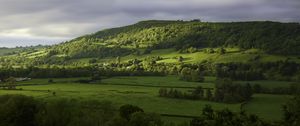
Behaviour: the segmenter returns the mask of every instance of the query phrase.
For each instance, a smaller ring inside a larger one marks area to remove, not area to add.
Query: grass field
[[[291,84],[295,84],[295,82],[285,81],[280,81],[264,80],[258,80],[256,81],[237,81],[237,83],[249,83],[251,85],[259,84],[260,85],[263,87],[270,88],[285,87],[290,87]]]
[[[246,110],[247,113],[255,114],[264,119],[269,120],[279,120],[283,118],[282,109],[283,104],[285,104],[291,97],[292,96],[284,95],[278,95],[260,94],[255,94],[250,102],[245,105],[244,110]]]
[[[23,84],[28,86],[18,86],[18,88],[22,88],[24,90],[16,91],[0,90],[0,95],[9,94],[22,94],[36,97],[42,99],[69,98],[79,99],[107,100],[112,102],[117,106],[125,104],[131,104],[139,106],[147,112],[153,112],[161,114],[169,114],[191,116],[199,116],[203,107],[207,104],[212,105],[214,109],[218,110],[226,108],[236,112],[240,111],[241,104],[228,104],[205,101],[198,101],[178,99],[174,99],[158,97],[158,90],[162,87],[172,87],[181,90],[188,90],[185,88],[200,86],[209,88],[214,87],[215,77],[206,77],[206,81],[202,83],[180,81],[176,76],[166,76],[164,77],[116,77],[103,79],[101,83],[93,84],[84,84],[74,83],[73,81],[80,79],[86,79],[84,78],[69,78],[53,79],[55,83],[48,83],[48,79],[35,79],[18,83],[19,84]],[[289,96],[256,94],[253,98],[244,108],[247,112],[256,114],[268,120],[277,120],[281,118],[281,105],[287,100]],[[261,81],[269,85],[277,81]],[[178,120],[173,117],[166,117],[165,120]],[[189,120],[184,117],[179,120]],[[55,97],[53,94],[55,92]],[[281,83],[285,82],[276,82]]]

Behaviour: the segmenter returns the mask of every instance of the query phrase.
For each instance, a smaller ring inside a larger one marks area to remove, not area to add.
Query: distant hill
[[[160,56],[158,63],[178,63],[177,57],[183,57],[183,62],[190,63],[197,63],[207,61],[218,63],[231,62],[250,62],[257,61],[261,62],[292,61],[300,63],[300,24],[296,23],[262,22],[216,22],[184,21],[170,21],[151,20],[147,21],[142,21],[132,25],[122,27],[103,30],[92,34],[85,35],[63,43],[51,46],[35,48],[19,49],[0,49],[0,66],[24,66],[49,64],[56,65],[69,65],[78,66],[87,65],[95,63],[101,63],[116,62],[116,57],[120,57],[122,62],[125,62],[136,59],[147,59]],[[223,49],[227,53],[224,55],[221,54]]]
[[[4,47],[0,47],[0,56],[11,55],[21,53],[21,52],[32,51],[42,48],[49,47],[47,46],[37,45],[39,46],[35,46],[21,47],[10,48]]]
[[[176,48],[177,50],[192,47],[198,48],[217,47],[236,47],[244,49],[249,49],[253,48],[260,49],[269,54],[294,55],[300,54],[300,27],[299,23],[282,23],[265,21],[267,22],[243,22],[221,23],[215,23],[191,21],[160,21],[153,20],[149,21],[142,21],[136,24],[118,28],[107,29],[93,34],[82,36],[72,40],[56,46],[52,48],[51,55],[63,54],[75,58],[98,57],[104,57],[122,55],[127,55],[135,52],[135,49],[147,48],[156,49]]]

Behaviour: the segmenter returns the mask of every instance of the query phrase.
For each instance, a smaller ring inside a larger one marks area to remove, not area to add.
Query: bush
[[[246,84],[245,86],[240,84],[233,83],[232,80],[228,79],[220,79],[216,81],[215,98],[215,100],[219,102],[232,103],[241,102],[245,101],[250,100],[253,93],[252,90],[252,86],[251,88],[250,84]]]
[[[53,79],[49,79],[48,82],[49,83],[54,83]]]
[[[285,105],[283,106],[284,114],[284,121],[286,122],[284,122],[286,126],[298,126],[300,123],[300,96],[298,96],[300,95],[296,96],[292,99]]]
[[[120,115],[121,117],[126,119],[129,120],[130,120],[130,118],[133,113],[140,112],[144,112],[143,109],[139,108],[138,106],[128,105],[124,105],[120,107],[119,112],[120,110]]]
[[[129,120],[129,125],[132,126],[162,126],[163,124],[163,123],[159,115],[155,114],[149,114],[141,112],[137,112],[133,114],[132,114],[130,122]]]
[[[0,126],[35,126],[35,114],[37,113],[38,109],[38,102],[31,97],[24,96],[20,95],[3,95],[5,96],[0,96],[0,121]]]
[[[43,104],[44,105],[40,108],[36,118],[38,126],[93,126],[104,125],[110,121],[111,119],[115,114],[115,110],[113,106],[112,106],[110,102],[88,101],[79,101],[71,99],[56,99],[47,102]]]

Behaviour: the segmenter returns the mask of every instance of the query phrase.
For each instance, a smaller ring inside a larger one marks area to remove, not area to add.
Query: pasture
[[[71,98],[75,99],[84,100],[90,99],[103,101],[104,100],[110,101],[117,106],[120,106],[126,104],[130,104],[139,106],[147,112],[152,112],[162,114],[166,114],[188,116],[199,116],[203,107],[207,104],[210,104],[216,110],[227,108],[235,112],[239,112],[241,107],[241,103],[235,104],[229,104],[200,100],[191,100],[175,99],[159,97],[158,94],[159,89],[163,87],[171,88],[175,88],[179,90],[188,90],[194,87],[200,86],[208,88],[213,88],[215,79],[214,77],[205,77],[205,81],[201,83],[180,81],[176,76],[154,77],[115,77],[104,79],[100,82],[91,84],[75,83],[76,80],[83,79],[88,79],[86,78],[67,78],[53,79],[54,83],[49,83],[47,79],[34,79],[29,81],[19,82],[22,86],[17,86],[23,90],[0,90],[0,95],[9,94],[21,94],[35,97],[41,99]],[[282,115],[281,108],[282,105],[290,96],[280,95],[275,95],[255,94],[250,102],[245,105],[243,109],[250,113],[256,114],[265,119],[270,120],[280,120]],[[271,85],[271,83],[284,83],[286,82],[264,81],[260,81],[262,84]],[[166,121],[175,117],[165,117]],[[179,120],[187,120],[187,118],[183,118]]]

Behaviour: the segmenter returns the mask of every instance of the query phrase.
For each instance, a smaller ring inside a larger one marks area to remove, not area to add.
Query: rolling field
[[[131,104],[139,106],[147,112],[153,112],[161,114],[165,114],[189,116],[199,116],[203,107],[207,104],[212,105],[214,109],[218,110],[226,108],[238,113],[240,110],[241,104],[229,104],[198,100],[196,101],[190,100],[163,98],[158,96],[158,90],[162,87],[175,88],[179,90],[187,90],[194,87],[199,86],[210,88],[214,88],[215,77],[206,77],[206,81],[202,83],[179,81],[176,76],[167,76],[165,77],[116,77],[105,79],[103,79],[101,83],[91,84],[82,84],[73,82],[73,81],[85,78],[69,78],[53,79],[55,83],[48,83],[48,79],[35,79],[18,83],[19,84],[23,84],[28,86],[18,86],[18,88],[22,88],[22,90],[0,90],[0,95],[9,94],[20,94],[32,96],[42,99],[71,98],[82,100],[90,99],[93,100],[107,100],[113,102],[117,107],[126,104]],[[277,120],[281,118],[281,106],[288,98],[288,96],[280,95],[270,95],[256,94],[250,102],[243,107],[247,112],[256,114],[265,119],[270,120]],[[165,120],[174,119],[174,117],[166,117]],[[276,81],[266,81],[268,85]],[[54,91],[56,95],[52,95]],[[184,118],[180,120],[188,120]]]

